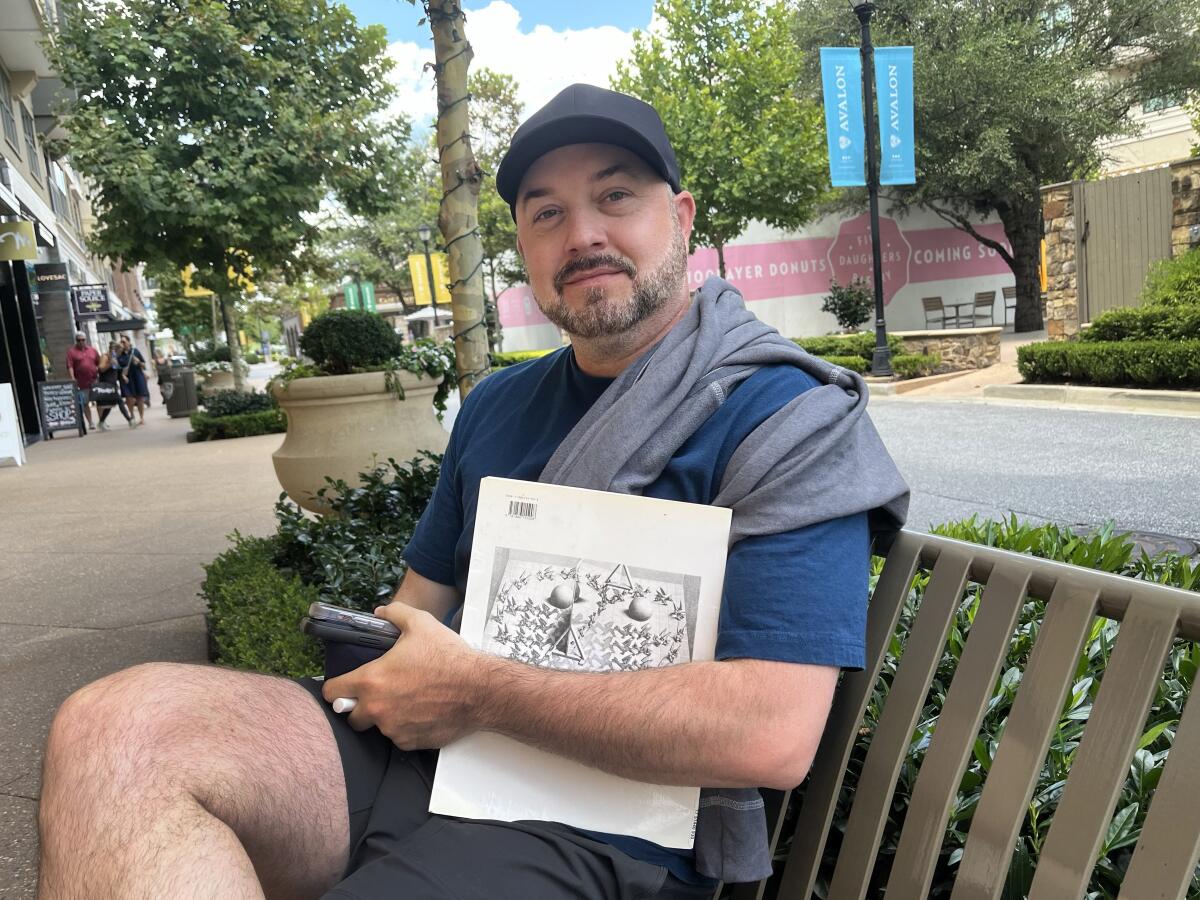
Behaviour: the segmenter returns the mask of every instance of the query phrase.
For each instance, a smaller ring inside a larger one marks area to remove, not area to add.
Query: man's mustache
[[[636,276],[637,269],[632,262],[622,257],[609,254],[599,254],[573,260],[560,269],[554,280],[555,290],[561,293],[566,281],[578,273],[598,268],[611,268],[623,273],[632,279]]]

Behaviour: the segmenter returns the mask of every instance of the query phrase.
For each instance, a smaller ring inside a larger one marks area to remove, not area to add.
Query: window
[[[1142,105],[1142,110],[1144,114],[1148,114],[1163,111],[1172,108],[1182,106],[1185,98],[1181,95],[1175,94],[1169,94],[1161,96],[1149,98],[1144,101]]]
[[[25,135],[25,142],[28,153],[28,167],[35,180],[41,183],[42,177],[40,158],[33,117],[25,106],[21,104],[21,114]]]
[[[0,120],[6,140],[13,148],[19,150],[19,140],[17,132],[15,118],[13,114],[13,102],[7,75],[4,70],[0,68]]]

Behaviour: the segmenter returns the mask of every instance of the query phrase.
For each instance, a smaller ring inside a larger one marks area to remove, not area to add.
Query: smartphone
[[[399,631],[394,625],[386,620],[370,614],[317,601],[311,604],[308,613],[309,619],[336,624],[362,631],[369,634],[388,636],[394,639],[399,636]]]
[[[390,649],[395,643],[398,633],[386,634],[349,626],[341,622],[305,617],[301,619],[301,631],[326,642],[348,644],[381,650]]]

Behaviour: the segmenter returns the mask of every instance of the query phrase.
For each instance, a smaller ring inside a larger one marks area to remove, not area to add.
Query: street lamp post
[[[869,22],[876,6],[871,2],[855,2],[851,0],[852,8],[861,25],[861,48],[864,101],[864,115],[873,264],[873,271],[876,323],[876,341],[871,370],[873,376],[893,376],[890,350],[887,343],[883,296],[883,279],[880,238],[879,203],[879,164],[874,125],[875,118],[873,49]]]
[[[435,329],[440,325],[432,264],[429,246],[429,242],[432,235],[432,230],[428,225],[422,224],[417,229],[418,236],[423,244],[431,302],[433,308]]]
[[[351,269],[352,280],[355,286],[355,302],[358,309],[365,309],[361,287],[362,279],[360,266],[355,264]]]

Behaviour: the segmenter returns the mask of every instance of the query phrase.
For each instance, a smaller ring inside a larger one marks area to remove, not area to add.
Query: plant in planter
[[[290,497],[303,508],[320,513],[329,512],[329,503],[317,494],[330,478],[355,484],[360,474],[386,458],[407,459],[423,451],[442,452],[449,438],[433,413],[444,409],[450,386],[444,376],[454,371],[453,349],[430,341],[406,347],[383,319],[368,311],[334,310],[314,319],[301,337],[301,349],[313,364],[287,362],[281,375],[271,381],[271,391],[288,417],[287,437],[273,456],[277,476]]]
[[[869,319],[874,307],[874,299],[865,281],[855,276],[846,287],[839,284],[836,279],[830,282],[830,292],[823,302],[822,311],[832,314],[846,333],[853,333],[863,323]]]

